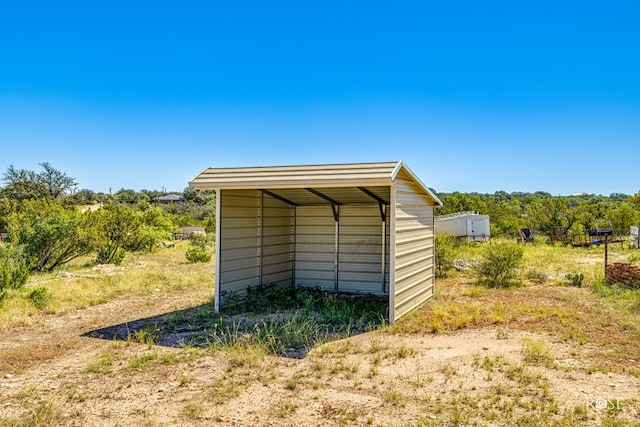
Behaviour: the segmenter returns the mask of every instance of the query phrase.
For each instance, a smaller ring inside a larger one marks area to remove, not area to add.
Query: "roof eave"
[[[307,188],[311,187],[316,188],[341,187],[374,186],[389,186],[393,183],[390,179],[380,180],[381,179],[369,180],[364,179],[351,181],[339,180],[313,181],[302,181],[281,183],[260,181],[243,183],[244,184],[198,183],[192,181],[188,184],[193,188],[199,190],[211,189],[232,190],[261,189],[277,189],[300,188]]]

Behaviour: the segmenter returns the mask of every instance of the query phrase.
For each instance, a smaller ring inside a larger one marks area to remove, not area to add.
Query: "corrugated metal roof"
[[[442,205],[441,201],[419,180],[403,162],[391,162],[334,164],[306,165],[274,166],[227,168],[209,168],[205,170],[192,180],[189,185],[196,189],[260,189],[274,191],[278,189],[344,187],[361,187],[390,185],[402,170],[409,175],[422,191],[433,199],[437,205]]]

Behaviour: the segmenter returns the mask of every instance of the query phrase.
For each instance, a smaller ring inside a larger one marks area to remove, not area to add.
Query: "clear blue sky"
[[[105,192],[122,188],[182,190],[205,167],[333,163],[404,160],[425,184],[440,192],[546,191],[556,195],[583,192],[636,194],[640,189],[640,2],[634,1],[318,1],[177,1],[0,1],[0,172],[10,166],[37,170],[44,161],[76,178],[80,187]]]

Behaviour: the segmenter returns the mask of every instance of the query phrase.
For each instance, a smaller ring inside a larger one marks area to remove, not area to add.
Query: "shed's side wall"
[[[262,285],[274,284],[278,286],[291,286],[293,275],[294,209],[286,203],[265,195],[263,199],[262,241],[263,247],[262,252],[263,258],[261,266],[262,270]]]
[[[334,290],[335,264],[335,222],[331,207],[327,206],[297,206],[296,222],[295,275],[296,285],[308,287],[321,287],[328,290]]]
[[[394,306],[392,322],[396,320],[414,308],[433,296],[434,282],[434,210],[433,203],[430,198],[423,194],[418,193],[418,188],[409,180],[401,176],[396,181],[395,206],[395,268],[394,275],[395,281],[393,302]]]
[[[218,282],[221,299],[230,292],[244,292],[247,288],[259,285],[260,196],[259,191],[247,190],[222,190],[218,196],[220,200],[220,208],[219,217],[220,225],[219,238],[219,278]]]

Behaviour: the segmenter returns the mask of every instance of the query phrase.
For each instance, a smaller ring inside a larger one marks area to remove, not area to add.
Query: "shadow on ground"
[[[224,340],[235,340],[245,335],[264,332],[266,324],[278,324],[275,329],[287,339],[286,334],[306,333],[310,336],[321,337],[322,342],[337,340],[367,332],[380,326],[385,320],[385,312],[381,311],[377,321],[370,319],[364,323],[362,318],[356,319],[342,319],[341,323],[323,323],[318,321],[318,316],[307,313],[303,315],[296,314],[292,316],[298,323],[289,322],[287,315],[282,312],[261,314],[251,314],[243,313],[227,314],[215,313],[213,303],[209,303],[198,306],[109,326],[84,333],[82,336],[108,340],[132,341],[141,343],[180,348],[187,346],[207,348],[212,343],[219,343]],[[313,347],[314,339],[305,344],[291,343],[273,352],[279,355],[291,358],[304,358],[309,350]],[[307,331],[294,330],[298,327]],[[276,336],[276,340],[282,339]],[[282,327],[279,323],[286,325]]]
[[[212,302],[202,305],[145,318],[135,320],[90,331],[81,336],[110,340],[132,340],[138,342],[147,342],[151,340],[154,344],[169,347],[200,346],[206,346],[208,337],[216,327],[216,323],[220,324],[223,317],[215,312]]]

